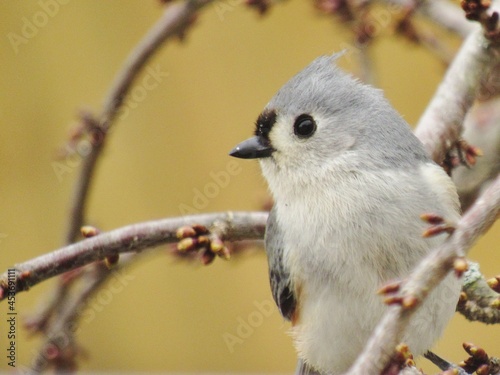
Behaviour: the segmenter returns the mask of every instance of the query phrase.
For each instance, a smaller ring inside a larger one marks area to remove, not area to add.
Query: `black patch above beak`
[[[244,159],[251,159],[269,157],[275,150],[268,144],[267,140],[265,140],[261,137],[255,136],[242,142],[235,147],[229,154],[231,156]]]

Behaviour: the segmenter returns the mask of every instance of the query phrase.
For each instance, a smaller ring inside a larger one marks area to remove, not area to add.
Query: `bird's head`
[[[413,135],[406,123],[388,103],[380,90],[363,84],[337,67],[335,61],[339,55],[319,57],[285,84],[270,101],[256,121],[255,136],[239,144],[230,152],[231,156],[249,159],[259,158],[265,176],[273,189],[273,181],[287,184],[296,182],[297,178],[307,183],[313,183],[340,170],[353,170],[367,168],[384,168],[399,167],[418,154],[423,158],[427,158],[420,143]]]

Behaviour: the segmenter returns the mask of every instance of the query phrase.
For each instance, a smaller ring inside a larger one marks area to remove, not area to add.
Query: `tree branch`
[[[47,279],[96,261],[118,254],[132,252],[139,252],[146,248],[179,241],[176,235],[177,228],[191,224],[199,224],[214,229],[222,240],[235,241],[246,239],[263,239],[268,212],[228,212],[220,213],[204,214],[174,218],[170,218],[131,225],[100,234],[54,251],[14,266],[15,272],[15,280],[10,279],[7,271],[0,278],[0,300],[5,298],[7,291],[12,289],[12,283],[15,282],[15,292],[26,291],[31,287]]]
[[[138,252],[148,247],[177,241],[176,234],[177,228],[190,223],[216,227],[217,234],[224,240],[259,239],[263,237],[267,213],[238,213],[196,215],[192,217],[167,219],[132,225],[93,237],[15,266],[15,292],[22,291],[46,279],[113,255],[129,252]],[[73,195],[70,224],[66,236],[66,243],[74,242],[84,221],[84,209],[93,174],[107,134],[116,117],[125,97],[141,69],[164,41],[173,36],[180,35],[191,23],[198,10],[212,0],[187,0],[182,3],[170,4],[163,16],[132,52],[122,67],[105,99],[100,115],[94,119],[92,115],[81,116],[92,141],[91,152],[83,162],[82,169]],[[475,97],[478,88],[484,86],[484,79],[492,60],[500,60],[494,48],[490,48],[481,31],[476,29],[467,40],[419,124],[417,134],[437,161],[441,161],[446,153],[454,146],[459,137],[464,116]],[[462,219],[457,230],[442,247],[425,259],[405,285],[406,294],[422,300],[431,288],[443,278],[451,267],[457,254],[462,255],[460,250],[465,251],[494,220],[493,211],[498,215],[499,183],[498,177],[494,184]],[[397,341],[399,328],[404,326],[414,309],[404,309],[400,306],[391,306],[364,354],[356,363],[350,373],[371,374],[385,360]],[[66,323],[77,321],[76,313],[89,297],[106,278],[107,273],[102,273],[102,264],[96,263],[87,270],[95,269],[101,270],[73,300],[63,292],[60,299],[63,308],[45,333],[48,337],[46,343],[61,346],[51,339],[50,333],[59,332]],[[0,278],[0,301],[10,289],[7,271]],[[74,363],[72,356],[60,368],[69,370]],[[46,362],[38,362],[33,369],[41,371],[46,367]],[[496,208],[486,201],[486,196],[496,203]],[[454,246],[463,245],[456,251]],[[72,332],[67,335],[72,340]],[[446,4],[441,1],[435,3]]]
[[[181,35],[192,22],[198,10],[213,0],[187,0],[181,3],[172,3],[166,9],[163,15],[134,49],[126,60],[122,68],[117,75],[108,93],[105,98],[102,110],[98,118],[93,118],[88,114],[82,119],[90,133],[92,147],[88,155],[84,160],[73,194],[70,212],[70,220],[65,239],[66,243],[73,243],[78,236],[80,228],[84,221],[84,209],[93,173],[96,167],[98,159],[103,149],[106,136],[116,117],[119,109],[122,105],[126,95],[140,72],[144,68],[146,63],[165,41],[172,37]]]
[[[80,172],[76,182],[71,201],[69,223],[65,236],[65,244],[74,243],[78,237],[80,229],[85,219],[85,207],[93,175],[104,146],[104,142],[109,131],[127,94],[141,71],[151,57],[161,46],[168,39],[175,36],[182,36],[187,28],[192,24],[198,10],[213,0],[186,0],[181,3],[173,3],[168,6],[162,16],[133,50],[124,63],[122,68],[118,73],[104,101],[100,115],[96,119],[91,113],[82,113],[80,126],[72,142],[78,142],[86,132],[90,139],[90,152],[83,161]],[[47,324],[46,330],[56,327],[53,322],[64,318],[59,311],[59,305],[65,306],[68,302],[70,283],[60,280],[47,304],[47,301],[38,317],[42,319],[41,324]],[[96,288],[107,278],[107,274],[100,274],[93,279]],[[66,370],[66,363],[55,362],[58,370]],[[46,341],[38,357],[44,353],[44,348],[48,345],[52,345],[51,341]],[[47,366],[48,362],[43,360],[43,366]],[[55,315],[55,319],[49,319]],[[82,294],[83,299],[87,298]]]
[[[378,375],[390,360],[395,347],[401,339],[402,333],[410,318],[417,310],[425,296],[443,279],[453,267],[454,261],[458,256],[464,256],[479,237],[489,229],[499,215],[500,209],[500,175],[464,215],[459,222],[454,232],[445,243],[429,254],[413,271],[403,286],[402,299],[411,298],[418,302],[415,306],[405,308],[401,305],[391,305],[374,332],[363,352],[358,358],[347,374],[352,375]]]
[[[434,160],[439,163],[443,161],[448,151],[455,146],[462,132],[464,119],[467,112],[472,105],[479,89],[487,82],[486,78],[492,67],[500,60],[498,51],[485,39],[482,28],[477,25],[474,30],[467,38],[447,72],[435,95],[420,120],[415,131],[416,135],[422,142]]]

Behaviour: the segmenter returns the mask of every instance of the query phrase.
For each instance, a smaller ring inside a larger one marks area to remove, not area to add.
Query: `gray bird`
[[[413,134],[408,125],[383,96],[381,91],[361,83],[334,65],[339,54],[318,58],[284,85],[271,100],[257,119],[255,136],[239,144],[229,155],[249,159],[258,158],[274,200],[267,225],[265,241],[272,294],[282,315],[292,323],[291,332],[299,358],[298,373],[339,374],[348,370],[362,350],[386,308],[376,291],[389,280],[404,278],[421,259],[446,238],[444,234],[428,239],[421,237],[427,225],[419,219],[422,213],[435,213],[450,221],[458,221],[460,214],[456,189],[447,174],[429,158],[421,143]],[[455,311],[461,283],[454,275],[449,275],[428,297],[404,333],[404,341],[415,355],[421,355],[432,346]]]

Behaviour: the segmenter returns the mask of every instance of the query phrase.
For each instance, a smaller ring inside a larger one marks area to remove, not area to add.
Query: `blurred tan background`
[[[202,190],[212,179],[210,174],[225,170],[230,160],[227,153],[234,145],[251,134],[256,116],[278,88],[315,57],[345,48],[351,35],[327,17],[319,16],[310,2],[296,1],[278,4],[262,19],[235,0],[222,2],[205,10],[183,43],[171,42],[147,65],[161,73],[159,83],[140,100],[128,99],[128,114],[115,125],[96,175],[88,207],[89,221],[104,231],[144,220],[180,215],[180,205],[193,206],[194,189]],[[124,58],[163,12],[158,1],[90,1],[66,1],[30,39],[14,48],[8,38],[9,33],[20,34],[25,20],[32,21],[43,8],[38,2],[0,1],[0,209],[0,272],[16,263],[60,247],[67,222],[68,203],[79,165],[59,177],[52,168],[56,152],[64,143],[79,108],[86,107],[98,112],[103,98]],[[286,325],[276,309],[266,310],[272,302],[264,252],[257,249],[227,263],[218,259],[211,266],[177,263],[161,249],[125,271],[127,285],[110,299],[92,300],[93,319],[82,323],[79,339],[88,356],[80,365],[85,371],[198,372],[232,372],[291,373],[295,366],[295,355]],[[443,65],[427,51],[383,30],[384,37],[376,42],[373,53],[378,84],[410,124],[415,124],[445,71]],[[241,170],[200,212],[228,210],[258,210],[268,194],[256,162],[237,160]],[[456,362],[466,357],[460,343],[469,340],[498,355],[500,328],[467,322],[457,315],[436,349],[443,356]],[[471,258],[481,262],[484,275],[498,274],[498,237],[500,229],[498,225],[473,250]],[[53,284],[53,279],[17,296],[17,309],[24,317],[31,313]],[[28,337],[19,324],[18,365],[28,365],[40,339]],[[355,59],[344,58],[341,65],[354,73],[358,72]],[[4,354],[8,341],[4,329],[0,329],[0,352]],[[5,327],[6,303],[1,303],[1,327]],[[4,355],[0,356],[0,370],[8,371]],[[438,371],[422,361],[418,363],[431,373]],[[443,34],[455,48],[459,41]],[[242,325],[251,323],[254,327],[242,333]],[[229,346],[228,337],[241,339]]]

